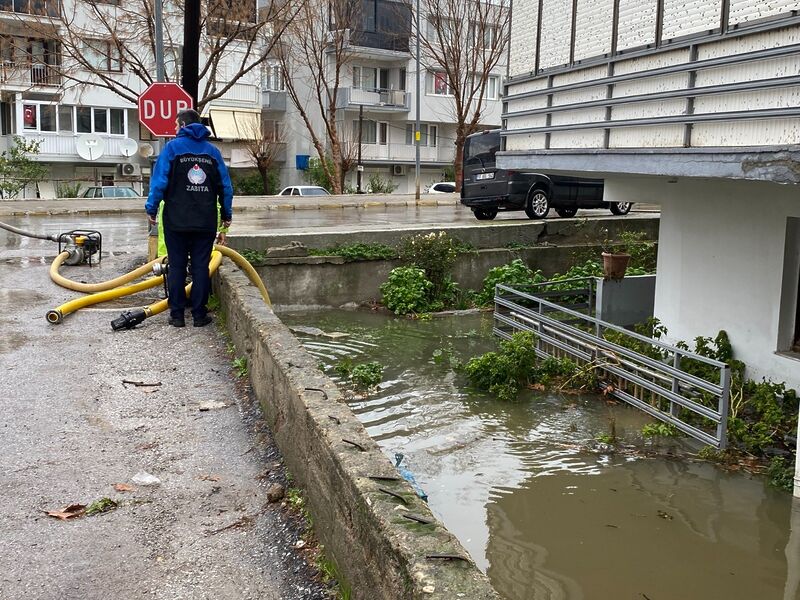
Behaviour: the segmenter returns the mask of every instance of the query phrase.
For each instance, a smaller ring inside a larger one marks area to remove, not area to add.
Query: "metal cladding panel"
[[[662,40],[668,40],[683,36],[701,32],[714,30],[720,28],[720,24],[722,0],[664,0],[662,35]]]
[[[796,0],[730,0],[729,24],[734,25],[787,13],[794,10],[800,10],[800,1]]]
[[[605,108],[594,108],[592,109],[586,109],[553,113],[551,119],[551,125],[566,125],[580,123],[588,123],[601,122],[605,120]]]
[[[615,75],[622,75],[685,63],[689,61],[689,50],[685,48],[667,52],[661,52],[657,54],[644,56],[637,58],[620,62],[615,65],[614,71]]]
[[[594,67],[582,68],[553,76],[553,86],[560,86],[598,79],[606,76],[608,69],[607,65],[598,65]]]
[[[724,112],[755,110],[774,108],[787,108],[800,106],[800,86],[759,91],[734,93],[710,96],[702,96],[695,98],[694,109],[695,114],[704,114]]]
[[[795,144],[800,137],[800,119],[773,119],[759,121],[716,123],[696,123],[692,129],[692,146],[699,147],[720,147],[731,146],[735,147],[768,146],[777,146]]]
[[[686,104],[685,99],[674,99],[662,101],[645,102],[621,105],[612,107],[612,120],[621,120],[681,115],[685,112]]]
[[[545,115],[531,115],[529,116],[525,116],[509,118],[507,120],[507,130],[523,129],[539,127],[545,127],[547,123]]]
[[[547,97],[544,95],[531,97],[518,99],[519,100],[509,100],[508,107],[509,112],[514,112],[535,109],[547,107]]]
[[[699,46],[698,51],[698,60],[703,60],[778,47],[800,43],[800,27],[794,26],[746,36],[723,40]]]
[[[572,0],[547,0],[543,5],[539,66],[545,68],[563,65],[569,63],[570,51],[570,43],[572,24]]]
[[[631,127],[610,129],[609,148],[647,148],[670,147],[683,147],[684,128],[681,124],[657,127]]]
[[[657,11],[657,0],[619,0],[619,24],[617,50],[623,50],[654,43]]]
[[[791,56],[785,58],[773,59],[765,61],[757,61],[713,69],[698,70],[695,83],[697,87],[768,79],[800,75],[800,57]]]
[[[529,73],[534,71],[536,58],[535,54],[536,48],[538,13],[538,2],[534,0],[518,0],[513,7],[510,37],[509,71],[510,77]]]
[[[547,78],[539,78],[521,83],[516,83],[510,82],[509,89],[509,97],[518,94],[522,94],[528,92],[537,91],[547,87]]]
[[[584,131],[564,132],[552,132],[550,140],[550,148],[555,149],[562,148],[566,149],[573,148],[602,148],[604,141],[604,134],[603,130],[582,130]]]
[[[613,20],[613,0],[577,0],[576,29],[574,59],[577,61],[592,57],[604,55],[611,52],[611,40]]]
[[[613,93],[614,98],[624,97],[645,94],[665,92],[680,89],[685,89],[688,87],[689,77],[687,73],[678,73],[678,74],[655,77],[650,77],[629,81],[621,82],[614,86]]]
[[[545,149],[545,134],[523,134],[525,135],[512,136],[508,137],[506,143],[506,149],[509,151],[518,150]]]
[[[599,87],[584,88],[576,90],[557,93],[553,94],[553,105],[564,105],[595,100],[605,99],[607,91],[605,86],[597,86]]]

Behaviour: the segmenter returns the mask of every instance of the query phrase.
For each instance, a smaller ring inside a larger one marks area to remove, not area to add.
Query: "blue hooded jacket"
[[[193,123],[180,129],[175,139],[167,143],[157,160],[151,180],[150,190],[145,207],[146,213],[155,219],[159,203],[164,200],[163,223],[165,228],[177,231],[216,232],[218,213],[223,221],[230,221],[232,217],[232,201],[233,191],[230,177],[219,150],[207,140],[210,134],[205,126],[200,123]]]

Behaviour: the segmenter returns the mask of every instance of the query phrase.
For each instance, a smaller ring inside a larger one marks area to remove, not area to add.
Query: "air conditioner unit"
[[[131,163],[123,163],[119,165],[119,172],[124,176],[128,176],[128,177],[140,175],[141,171],[139,165]]]
[[[392,168],[392,175],[395,176],[404,176],[406,173],[406,166],[404,165],[393,165]]]

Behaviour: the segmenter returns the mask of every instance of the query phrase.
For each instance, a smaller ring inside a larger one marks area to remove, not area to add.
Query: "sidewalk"
[[[159,291],[109,307],[83,310],[67,317],[61,326],[46,323],[45,311],[79,294],[55,286],[49,279],[47,262],[11,259],[0,262],[0,396],[4,399],[0,428],[0,598],[9,600],[204,599],[302,600],[328,598],[325,586],[315,581],[316,571],[296,546],[303,528],[279,503],[268,503],[266,487],[285,478],[280,456],[243,384],[232,374],[232,359],[216,326],[179,329],[167,327],[165,314],[154,317],[135,330],[112,332],[109,323],[124,307],[149,303]],[[141,257],[121,256],[104,257],[100,267],[64,267],[61,274],[77,280],[104,280],[139,265]],[[88,504],[106,497],[118,503],[117,508],[101,515],[62,520],[45,515],[73,503]],[[149,487],[133,481],[141,472],[155,476],[160,483]],[[115,484],[129,484],[131,491],[116,490]]]

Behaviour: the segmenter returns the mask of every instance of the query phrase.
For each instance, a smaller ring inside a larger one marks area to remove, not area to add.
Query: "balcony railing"
[[[366,32],[368,31],[351,30],[350,35],[350,44],[356,46],[407,53],[409,52],[409,42],[410,36],[406,33]]]
[[[361,148],[362,152],[362,160],[382,160],[400,162],[413,162],[415,159],[415,146],[410,144],[391,143],[389,144],[362,144]],[[447,147],[428,147],[424,146],[420,148],[420,161],[425,162],[448,163],[454,161],[455,152],[455,148],[448,145]]]
[[[37,132],[25,131],[14,135],[24,138],[27,141],[39,141],[39,156],[43,158],[57,156],[65,158],[78,158],[75,141],[81,134],[46,132]],[[126,156],[120,147],[125,137],[121,136],[106,136],[99,134],[104,142],[104,150],[100,159],[106,161],[110,158],[122,160]],[[2,136],[9,139],[13,136]]]
[[[376,110],[396,112],[406,112],[410,110],[410,93],[402,90],[380,89],[365,89],[348,87],[338,88],[337,95],[337,108],[355,108],[362,106]]]
[[[3,62],[0,68],[0,83],[9,86],[15,86],[25,88],[30,88],[39,86],[44,87],[56,87],[61,85],[62,80],[60,74],[55,66],[44,64],[39,64],[27,65],[9,62]]]
[[[287,93],[284,91],[262,90],[262,107],[264,110],[277,111],[286,111],[287,105]]]

